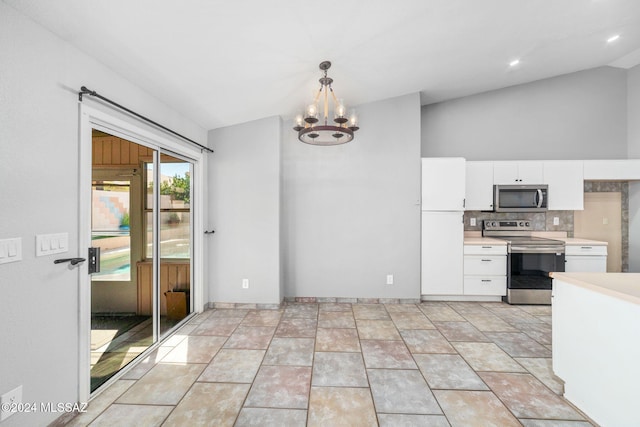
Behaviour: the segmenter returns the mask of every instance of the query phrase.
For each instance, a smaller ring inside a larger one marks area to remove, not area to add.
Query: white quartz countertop
[[[566,273],[554,272],[549,274],[555,279],[574,285],[579,286],[617,298],[629,301],[629,302],[640,305],[640,273],[598,273],[594,272],[586,273]]]
[[[477,236],[464,236],[464,244],[467,245],[506,245],[507,243],[505,240],[487,237]]]
[[[579,238],[557,238],[557,240],[561,240],[565,242],[566,245],[579,245],[600,246],[607,246],[609,242],[603,241],[597,241]]]

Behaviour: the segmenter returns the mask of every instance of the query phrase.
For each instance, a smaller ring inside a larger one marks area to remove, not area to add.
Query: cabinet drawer
[[[464,255],[506,255],[507,251],[507,245],[464,245]]]
[[[484,276],[489,275],[506,276],[507,271],[506,266],[506,256],[500,256],[493,255],[489,256],[464,256],[464,275],[477,275]]]
[[[576,255],[607,255],[607,245],[566,245],[565,249],[565,253],[567,256]]]
[[[590,255],[584,256],[568,255],[565,260],[565,272],[606,272],[607,268],[607,256],[602,255],[598,256]]]
[[[464,295],[483,295],[506,296],[506,276],[490,277],[492,276],[482,276],[478,277],[464,277]]]

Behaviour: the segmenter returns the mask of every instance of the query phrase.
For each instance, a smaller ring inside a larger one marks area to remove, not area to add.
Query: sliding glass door
[[[159,147],[142,145],[94,128],[92,135],[91,220],[91,246],[100,250],[98,272],[91,273],[91,295],[90,392],[94,391],[166,334],[192,312],[192,256],[193,248],[192,191],[193,161],[164,151]]]

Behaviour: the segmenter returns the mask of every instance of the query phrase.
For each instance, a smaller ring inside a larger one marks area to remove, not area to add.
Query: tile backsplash
[[[562,231],[567,232],[567,237],[573,237],[574,227],[574,218],[573,211],[555,211],[552,210],[544,212],[516,213],[502,213],[479,211],[465,211],[464,216],[464,231],[482,231],[483,220],[505,220],[522,219],[530,221],[535,231]],[[476,223],[475,227],[470,225],[471,218],[476,218]],[[554,225],[553,221],[556,216],[559,221],[559,225]]]

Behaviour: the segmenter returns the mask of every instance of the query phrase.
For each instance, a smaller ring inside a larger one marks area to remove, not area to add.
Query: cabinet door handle
[[[489,259],[483,259],[480,261],[485,262],[490,262],[493,260]]]
[[[481,279],[481,282],[486,282],[484,283],[488,282],[492,282],[492,280],[490,279]]]
[[[581,249],[592,249],[592,247],[590,246],[582,246]]]
[[[491,246],[482,246],[483,249],[490,249],[493,247]]]

